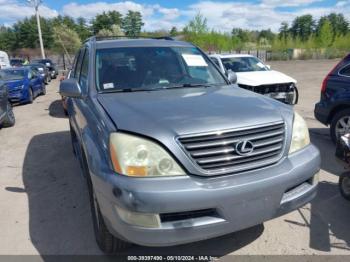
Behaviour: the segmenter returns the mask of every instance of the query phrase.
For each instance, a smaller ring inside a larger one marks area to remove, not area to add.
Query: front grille
[[[278,123],[268,124],[264,126],[241,130],[234,130],[219,132],[215,132],[208,134],[201,134],[181,137],[178,139],[185,151],[194,162],[208,175],[217,175],[233,173],[256,169],[276,163],[281,157],[284,145],[285,135],[285,129],[283,121]],[[249,141],[253,144],[254,149],[250,154],[246,155],[239,154],[236,149],[236,144],[243,141]]]
[[[267,85],[253,86],[243,85],[239,85],[240,87],[257,93],[265,95],[265,94],[282,92],[283,93],[293,92],[294,90],[294,85],[291,83],[284,83],[280,84],[273,84]]]

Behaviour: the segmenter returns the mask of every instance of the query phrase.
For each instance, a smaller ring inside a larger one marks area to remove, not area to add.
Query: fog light
[[[115,207],[117,212],[120,218],[125,222],[132,225],[149,228],[160,228],[161,224],[159,215],[157,214],[143,213],[129,211],[116,206]]]

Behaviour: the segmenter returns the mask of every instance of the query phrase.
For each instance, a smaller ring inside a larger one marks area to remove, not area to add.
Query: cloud
[[[35,14],[34,8],[29,5],[27,5],[18,1],[14,0],[0,0],[0,21],[2,21],[8,23],[13,22],[17,20],[25,18]],[[44,17],[49,18],[50,18],[54,17],[58,15],[57,11],[48,7],[44,5],[42,5],[39,9],[39,14]]]
[[[146,17],[153,15],[154,9],[150,6],[144,5],[129,1],[124,2],[111,3],[101,2],[97,2],[86,4],[69,3],[63,6],[62,10],[62,14],[71,16],[75,18],[82,17],[89,18],[93,18],[97,14],[104,12],[115,10],[123,14],[126,14],[128,10],[141,12],[142,15]]]
[[[262,0],[262,5],[274,7],[292,7],[303,6],[318,2],[320,2],[323,0]]]
[[[145,29],[149,30],[153,30],[168,29],[175,25],[180,25],[181,23],[174,21],[180,17],[180,10],[176,8],[167,8],[163,7],[158,4],[153,5],[141,4],[135,2],[129,1],[125,1],[123,2],[110,3],[104,2],[98,2],[86,4],[69,3],[63,6],[62,11],[63,15],[68,15],[74,17],[74,18],[83,17],[90,19],[96,16],[96,14],[113,10],[117,11],[124,15],[130,10],[133,11],[138,11],[142,14],[145,24]]]
[[[207,18],[209,27],[212,27],[217,30],[226,31],[231,31],[235,27],[250,29],[255,29],[257,30],[269,28],[276,30],[279,28],[281,22],[293,18],[290,14],[283,12],[277,12],[272,8],[261,4],[259,5],[255,5],[251,3],[243,2],[225,2],[203,1],[198,3],[197,3],[190,6],[187,14],[192,16],[199,12]]]
[[[125,15],[128,10],[137,11],[141,12],[145,24],[144,30],[168,30],[174,26],[182,28],[199,12],[207,18],[209,27],[218,30],[225,32],[230,32],[234,27],[238,27],[247,29],[258,30],[269,28],[274,31],[278,31],[281,22],[286,21],[290,23],[296,16],[307,14],[311,14],[316,18],[334,12],[342,12],[346,18],[350,16],[350,0],[342,0],[335,2],[331,7],[319,7],[317,3],[325,0],[260,0],[256,2],[241,0],[234,1],[194,0],[193,4],[180,8],[167,8],[159,4],[146,4],[129,0],[123,1],[107,2],[101,1],[83,4],[76,3],[72,1],[62,6],[59,12],[44,5],[40,6],[40,13],[45,17],[53,17],[59,14],[72,16],[74,18],[83,17],[91,20],[96,14],[113,10],[117,11]],[[33,8],[24,4],[25,0],[0,0],[0,23],[4,23],[9,24],[28,16],[35,14]]]
[[[280,27],[281,22],[285,21],[290,23],[298,16],[306,14],[312,14],[316,20],[317,19],[332,12],[343,13],[345,17],[350,17],[350,0],[342,0],[329,7],[317,7],[317,5],[309,5],[323,0],[263,0],[259,3],[254,3],[241,0],[241,2],[208,1],[201,1],[191,5],[184,11],[188,17],[192,17],[199,12],[208,19],[208,26],[217,30],[229,32],[234,28],[240,27],[241,28],[256,30],[267,29],[269,28],[273,31],[277,32]],[[296,8],[286,8],[292,6]],[[281,9],[277,7],[286,7]]]

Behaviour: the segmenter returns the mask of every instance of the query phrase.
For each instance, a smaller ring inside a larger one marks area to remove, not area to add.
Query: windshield
[[[51,66],[53,64],[51,60],[46,59],[42,60],[41,59],[39,60],[33,60],[30,62],[35,63],[43,64],[47,66]]]
[[[43,65],[30,65],[28,66],[34,70],[41,72],[45,71],[44,70],[44,69]]]
[[[6,81],[17,80],[21,80],[23,79],[25,75],[25,71],[23,70],[1,70],[0,73],[0,79]]]
[[[222,58],[222,62],[226,70],[230,70],[234,72],[246,72],[263,71],[267,71],[269,70],[265,64],[263,64],[263,62],[258,59],[254,57],[231,57],[229,58]]]
[[[209,85],[225,85],[227,84],[224,78],[205,56],[195,47],[133,47],[131,48],[124,48],[102,49],[96,51],[96,82],[98,90],[103,91],[115,91],[129,89],[139,90],[144,89],[176,88],[177,87]]]

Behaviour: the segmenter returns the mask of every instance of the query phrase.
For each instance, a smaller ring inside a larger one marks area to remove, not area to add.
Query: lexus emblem
[[[245,141],[240,141],[236,143],[235,147],[236,153],[242,156],[246,156],[251,154],[254,150],[254,146],[252,142],[251,141],[243,140]]]

